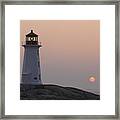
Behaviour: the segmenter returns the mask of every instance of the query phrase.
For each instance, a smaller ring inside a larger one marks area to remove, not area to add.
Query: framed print
[[[2,11],[1,12],[1,51],[1,71],[1,118],[6,119],[61,119],[95,119],[99,118],[103,119],[108,118],[119,119],[119,91],[118,93],[119,85],[119,72],[118,68],[119,46],[119,1],[109,1],[13,1],[3,1],[1,4]]]

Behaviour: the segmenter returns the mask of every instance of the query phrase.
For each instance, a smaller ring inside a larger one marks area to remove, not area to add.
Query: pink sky
[[[39,35],[39,41],[42,42],[43,47],[39,49],[41,50],[40,51],[41,69],[42,73],[42,79],[43,83],[57,84],[65,86],[70,86],[80,88],[84,88],[83,89],[98,93],[99,92],[100,84],[100,42],[100,22],[97,20],[21,20],[20,25],[20,39],[21,41],[25,41],[25,35],[30,32],[32,28],[34,32]],[[91,83],[88,80],[90,76],[95,76],[96,80],[96,81]],[[24,50],[23,49],[21,45],[21,69],[22,67],[22,63]]]

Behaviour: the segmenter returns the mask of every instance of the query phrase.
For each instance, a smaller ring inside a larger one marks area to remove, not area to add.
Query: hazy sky
[[[97,20],[21,20],[20,25],[20,39],[21,41],[25,41],[25,35],[29,33],[31,29],[37,34],[39,35],[39,41],[42,42],[42,48],[40,48],[40,56],[42,80],[43,83],[56,84],[66,86],[70,86],[94,92],[99,93],[100,83],[100,30],[100,22]],[[23,56],[24,50],[22,46],[21,47],[21,70],[22,68]],[[89,79],[90,76],[94,76],[96,78],[95,82],[90,82]]]

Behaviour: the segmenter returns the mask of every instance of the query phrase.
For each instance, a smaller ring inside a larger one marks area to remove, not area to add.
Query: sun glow
[[[93,76],[89,77],[89,79],[90,82],[95,82],[96,80],[97,79]]]

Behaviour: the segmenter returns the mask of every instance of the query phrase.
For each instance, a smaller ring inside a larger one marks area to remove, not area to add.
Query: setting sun
[[[89,79],[90,82],[95,82],[96,80],[97,79],[93,76],[92,75]]]

